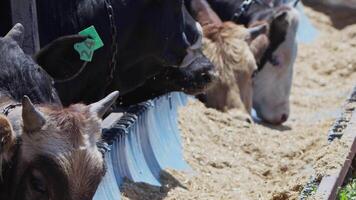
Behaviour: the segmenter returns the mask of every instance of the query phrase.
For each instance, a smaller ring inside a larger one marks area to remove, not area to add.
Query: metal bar
[[[11,8],[12,24],[21,23],[25,28],[25,32],[26,32],[23,46],[22,47],[25,53],[32,55],[40,49],[37,18],[36,0],[11,0]]]

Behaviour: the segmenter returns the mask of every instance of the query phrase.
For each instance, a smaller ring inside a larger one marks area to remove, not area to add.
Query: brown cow
[[[268,46],[268,41],[266,35],[262,34],[267,31],[267,24],[248,29],[230,22],[222,22],[205,0],[192,0],[190,5],[193,13],[198,22],[202,25],[204,34],[203,47],[204,54],[211,60],[216,67],[219,73],[219,79],[205,94],[205,102],[208,107],[212,107],[222,111],[227,111],[236,108],[242,112],[240,112],[242,119],[250,119],[249,113],[251,112],[252,104],[252,77],[257,68],[256,59],[259,59]]]
[[[4,114],[0,116],[0,152],[2,164],[2,178],[0,182],[0,199],[15,200],[86,200],[92,198],[105,172],[103,156],[95,144],[100,140],[101,130],[101,118],[118,97],[118,92],[113,92],[101,101],[89,105],[77,104],[64,108],[53,98],[53,88],[51,79],[29,56],[25,55],[20,47],[23,37],[23,26],[18,24],[4,38],[0,38],[0,111]],[[35,100],[33,104],[28,96]]]

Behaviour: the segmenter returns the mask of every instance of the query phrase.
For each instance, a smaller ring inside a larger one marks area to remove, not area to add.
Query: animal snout
[[[282,114],[281,118],[280,119],[280,123],[283,123],[287,121],[289,116],[287,115],[289,114]]]
[[[214,66],[206,57],[201,54],[201,55],[197,56],[191,64],[184,68],[179,68],[178,71],[179,69],[178,77],[181,77],[178,82],[182,87],[186,93],[194,95],[204,92],[206,88],[208,88],[217,78],[217,73]]]
[[[280,115],[278,115],[274,118],[267,120],[269,119],[264,119],[265,122],[275,125],[280,125],[287,121],[289,116],[287,115],[289,114],[284,113]]]
[[[208,84],[214,81],[217,77],[217,73],[214,66],[207,58],[203,57],[199,58],[201,59],[197,59],[197,62],[193,63],[193,69],[195,78],[195,82],[196,80],[198,84]]]

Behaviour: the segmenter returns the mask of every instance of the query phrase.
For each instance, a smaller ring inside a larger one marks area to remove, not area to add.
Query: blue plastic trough
[[[104,121],[105,126],[103,130],[103,137],[109,142],[106,146],[105,158],[107,166],[107,172],[96,193],[94,199],[97,200],[115,200],[120,199],[120,193],[119,188],[125,178],[135,182],[141,182],[156,186],[160,186],[160,173],[163,169],[190,170],[190,168],[183,158],[181,142],[178,126],[178,115],[177,111],[178,107],[185,105],[187,101],[187,96],[181,93],[172,93],[129,108],[118,121],[108,118],[109,123]]]

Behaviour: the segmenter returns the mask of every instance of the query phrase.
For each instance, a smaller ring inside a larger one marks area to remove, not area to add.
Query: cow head
[[[25,92],[27,94],[37,103],[41,102],[56,103],[60,103],[57,93],[53,85],[53,79],[39,66],[33,61],[31,57],[25,54],[21,47],[23,45],[24,33],[24,27],[20,24],[16,24],[5,37],[0,38],[0,66],[1,70],[0,77],[0,89],[1,91],[5,90],[14,100],[20,100]],[[22,80],[26,80],[26,85]]]
[[[255,58],[259,59],[266,49],[268,42],[266,35],[267,29],[267,23],[248,29],[241,25],[237,25],[232,22],[222,22],[220,18],[214,11],[206,0],[191,0],[187,2],[187,6],[194,17],[203,26],[204,34],[204,52],[215,65],[219,73],[219,78],[217,82],[211,89],[206,92],[206,105],[222,110],[242,107],[241,100],[244,104],[247,112],[250,113],[252,105],[252,77],[257,68]]]
[[[269,27],[268,39],[269,45],[267,49],[262,55],[258,55],[256,60],[258,64],[259,71],[254,80],[254,86],[253,105],[257,112],[260,118],[269,123],[280,124],[284,122],[288,119],[289,111],[289,98],[292,80],[293,66],[296,56],[297,47],[296,40],[296,32],[298,25],[298,14],[297,10],[293,8],[296,2],[286,5],[280,0],[263,0],[264,3],[252,5],[249,10],[238,18],[234,18],[235,22],[249,27],[253,27],[262,23],[267,23]],[[229,21],[235,16],[237,9],[244,0],[207,0],[223,21]]]
[[[21,142],[14,163],[17,163],[12,183],[11,190],[12,198],[20,200],[57,199],[76,200],[91,199],[95,193],[96,189],[105,173],[105,167],[103,157],[96,145],[100,139],[101,131],[101,118],[107,110],[115,101],[118,96],[118,92],[114,92],[99,102],[87,106],[80,104],[76,104],[64,109],[52,107],[38,106],[34,106],[27,96],[23,97],[21,113],[22,119],[22,131],[20,137]]]
[[[215,80],[217,75],[216,70],[214,66],[210,61],[202,52],[202,41],[203,35],[202,28],[199,23],[196,22],[187,11],[184,7],[184,12],[185,26],[184,33],[189,46],[187,49],[187,54],[184,58],[181,64],[178,68],[169,68],[165,70],[164,77],[162,80],[162,83],[167,85],[175,91],[182,91],[189,94],[193,95],[202,92],[209,87],[211,83]],[[162,74],[158,75],[162,77]]]
[[[4,178],[0,180],[0,199],[31,200],[57,199],[74,200],[91,199],[105,171],[103,157],[96,145],[100,138],[101,132],[101,118],[118,97],[118,92],[114,92],[102,100],[87,106],[79,103],[63,109],[60,103],[43,98],[35,98],[43,95],[42,90],[51,92],[52,82],[47,80],[42,71],[29,56],[25,55],[19,46],[23,38],[23,25],[17,24],[4,38],[0,38],[0,65],[1,69],[0,78],[0,108],[7,116],[0,115],[0,161],[5,161],[3,173]],[[34,97],[34,105],[28,96]],[[14,107],[5,113],[9,105]],[[28,88],[27,84],[34,85],[33,87]],[[23,97],[18,99],[19,94]]]
[[[183,1],[181,5],[183,35],[179,37],[183,37],[183,43],[188,44],[184,52],[184,58],[180,62],[178,68],[168,70],[169,78],[174,82],[175,88],[174,90],[182,91],[191,94],[195,94],[201,92],[211,84],[216,77],[215,69],[212,63],[203,55],[202,50],[202,39],[203,35],[202,28],[199,23],[194,20],[187,10],[185,4],[184,6]],[[174,46],[171,46],[172,49],[178,49]]]
[[[298,24],[298,13],[294,8],[287,6],[281,6],[274,9],[270,14],[265,16],[271,17],[270,24],[269,40],[270,44],[266,51],[259,62],[259,71],[254,80],[254,86],[253,105],[259,117],[261,117],[264,121],[275,124],[280,124],[286,121],[289,115],[289,99],[292,82],[293,72],[293,65],[296,58],[297,48],[296,35]],[[254,20],[250,23],[253,24]]]
[[[200,26],[190,16],[181,0],[175,1],[164,0],[162,1],[150,1],[137,25],[137,31],[135,30],[132,35],[135,46],[135,48],[131,48],[133,56],[129,62],[135,62],[135,65],[128,65],[130,68],[125,69],[125,66],[120,66],[124,73],[119,73],[121,84],[122,85],[132,82],[131,77],[127,75],[127,71],[136,72],[135,77],[139,80],[138,76],[145,75],[145,82],[139,84],[144,85],[148,84],[150,86],[157,83],[160,87],[155,89],[161,92],[182,91],[191,94],[202,92],[215,78],[215,69],[211,62],[202,54],[201,45],[202,34]],[[136,58],[138,50],[136,48],[141,49],[147,53],[141,53],[147,57]],[[142,74],[140,71],[143,65],[150,74]],[[126,48],[125,52],[129,53]]]
[[[253,52],[258,53],[264,49],[255,45],[252,48],[251,44],[256,42],[258,34],[260,28],[250,30],[241,25],[237,25],[231,22],[224,22],[214,36],[211,35],[213,39],[209,38],[204,38],[204,53],[210,58],[217,68],[219,73],[219,78],[214,86],[207,90],[206,95],[206,105],[224,111],[236,108],[239,108],[246,113],[248,117],[252,107],[252,96],[253,92],[252,87],[252,79],[254,74],[257,70],[257,66]]]

